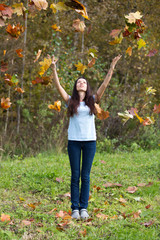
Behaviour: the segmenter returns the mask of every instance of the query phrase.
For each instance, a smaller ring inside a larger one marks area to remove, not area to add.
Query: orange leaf
[[[95,58],[92,58],[90,62],[88,63],[88,67],[91,68],[95,63]]]
[[[72,0],[69,2],[65,2],[65,5],[73,9],[78,13],[80,14],[85,18],[89,20],[88,15],[86,9],[83,4],[76,0]]]
[[[13,38],[18,39],[20,35],[20,34],[24,32],[24,30],[23,25],[22,27],[19,23],[15,26],[16,25],[11,26],[9,23],[6,29],[7,33]]]
[[[85,229],[80,231],[79,230],[79,235],[83,235],[83,237],[85,237],[87,233],[87,230]]]
[[[97,115],[97,119],[98,118],[101,120],[103,120],[109,117],[109,112],[107,111],[102,110],[98,104],[96,103],[94,104],[97,112],[96,117]]]
[[[53,109],[59,112],[61,111],[61,101],[56,101],[56,103],[55,101],[53,106],[52,104],[48,105],[49,110],[50,109]]]
[[[137,111],[134,111],[135,115],[138,119],[140,122],[141,124],[144,120],[135,112]]]
[[[155,104],[154,107],[153,112],[156,113],[160,113],[160,104],[158,105]]]
[[[132,47],[128,47],[126,51],[126,54],[127,52],[130,57],[132,54]]]
[[[108,219],[109,216],[101,213],[99,213],[95,216],[98,218],[102,218],[103,220]]]
[[[4,72],[8,70],[8,63],[7,62],[1,61],[1,72]]]
[[[35,210],[36,206],[34,204],[30,203],[31,204],[26,204],[34,210]]]
[[[23,57],[24,56],[20,53],[24,50],[20,49],[17,49],[16,52],[17,53],[19,57]]]
[[[1,218],[0,218],[2,222],[6,222],[11,220],[10,217],[10,215],[7,215],[2,213],[1,216]]]
[[[20,93],[24,93],[25,92],[22,88],[18,87],[14,89],[16,90],[15,91],[19,92]]]
[[[10,107],[12,103],[10,102],[10,98],[6,98],[5,100],[4,96],[2,99],[1,97],[1,106],[3,109],[7,109],[10,108]]]
[[[57,31],[62,32],[62,29],[61,31],[60,26],[58,26],[55,24],[51,26],[53,30]]]

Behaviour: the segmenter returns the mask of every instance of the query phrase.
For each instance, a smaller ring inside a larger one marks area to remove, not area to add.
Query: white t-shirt
[[[69,121],[68,136],[68,140],[87,141],[96,140],[96,136],[95,121],[95,116],[94,114],[90,115],[90,109],[86,104],[85,106],[85,102],[80,102],[80,104],[77,109],[77,114],[74,114],[72,118],[71,116]]]

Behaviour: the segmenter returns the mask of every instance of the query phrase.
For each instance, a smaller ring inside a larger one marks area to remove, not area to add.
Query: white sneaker
[[[80,212],[80,217],[83,219],[87,219],[89,216],[87,210],[88,209],[81,209]]]
[[[71,217],[75,219],[79,219],[80,217],[79,210],[73,210],[72,213]]]

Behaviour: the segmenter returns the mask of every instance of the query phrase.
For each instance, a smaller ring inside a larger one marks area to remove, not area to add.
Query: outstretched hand
[[[54,55],[51,57],[50,56],[48,53],[47,57],[50,58],[51,58],[51,59],[52,61],[52,66],[55,70],[56,68],[56,62],[58,61],[58,57],[57,59]]]
[[[118,56],[117,56],[112,60],[111,67],[113,70],[115,67],[115,66],[122,56],[120,53]]]

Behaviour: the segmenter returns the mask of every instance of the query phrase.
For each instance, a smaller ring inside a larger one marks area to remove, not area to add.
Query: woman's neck
[[[80,101],[81,103],[84,99],[86,94],[84,91],[79,91],[78,93],[79,95]]]

